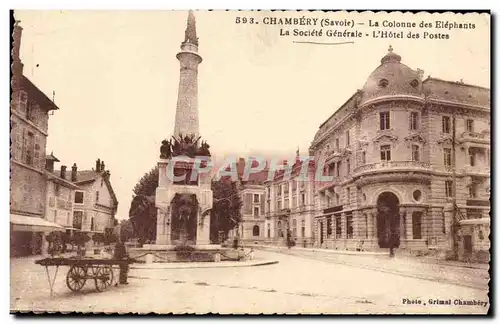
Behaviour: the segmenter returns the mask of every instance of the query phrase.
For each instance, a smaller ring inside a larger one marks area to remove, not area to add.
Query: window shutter
[[[41,166],[42,161],[41,150],[42,145],[41,144],[42,137],[40,135],[36,134],[34,140],[34,147],[33,160],[33,164],[35,168],[43,168],[42,164]]]
[[[244,203],[244,214],[252,214],[252,202],[253,196],[251,193],[247,193],[245,194]]]
[[[22,163],[26,163],[26,151],[28,147],[28,141],[27,134],[27,130],[23,128],[22,131],[20,129],[21,141],[21,151],[20,155]]]
[[[18,103],[18,109],[23,116],[25,116],[27,108],[28,97],[26,92],[25,91],[21,91],[19,92]]]

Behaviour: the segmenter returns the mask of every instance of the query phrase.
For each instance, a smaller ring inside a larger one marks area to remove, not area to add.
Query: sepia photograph
[[[485,315],[490,312],[491,209],[491,15],[487,12],[316,11],[270,10],[13,10],[10,45],[10,313],[158,314],[417,315]]]

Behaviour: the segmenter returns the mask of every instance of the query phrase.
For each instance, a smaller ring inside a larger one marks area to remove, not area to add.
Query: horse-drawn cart
[[[88,280],[94,280],[95,288],[99,291],[103,291],[113,284],[114,280],[113,266],[140,262],[133,259],[125,259],[121,260],[113,259],[105,259],[87,258],[75,257],[73,258],[47,258],[35,261],[35,263],[45,267],[49,283],[51,297],[53,293],[53,288],[58,272],[59,266],[70,266],[69,270],[66,276],[66,286],[72,291],[76,292],[82,289]],[[56,267],[55,273],[53,278],[50,278],[49,269],[47,269],[52,266]]]

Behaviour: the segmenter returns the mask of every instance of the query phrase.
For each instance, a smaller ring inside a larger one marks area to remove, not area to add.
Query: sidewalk
[[[489,270],[489,264],[477,263],[471,263],[459,261],[448,260],[444,260],[432,257],[427,257],[423,256],[421,257],[405,255],[397,255],[397,248],[395,252],[398,259],[405,259],[418,261],[424,263],[432,263],[440,265],[445,265],[455,267],[460,267],[476,269]],[[347,255],[370,256],[387,256],[388,252],[359,251],[335,250],[331,249],[315,248],[292,247],[290,250],[304,251],[309,252],[320,252],[334,254]],[[280,250],[289,250],[287,247],[281,246],[257,245],[259,246],[252,246],[256,249]]]
[[[440,282],[483,290],[488,289],[488,283],[490,279],[487,265],[481,265],[475,268],[471,267],[458,266],[454,263],[446,262],[442,263],[438,263],[431,259],[423,259],[415,257],[397,256],[391,259],[388,254],[383,255],[379,254],[375,255],[364,252],[360,252],[347,254],[325,249],[316,249],[277,247],[261,247],[263,250],[274,251],[295,256],[319,260],[382,272],[400,275],[415,278]]]

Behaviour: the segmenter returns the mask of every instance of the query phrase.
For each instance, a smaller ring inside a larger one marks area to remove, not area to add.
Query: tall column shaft
[[[180,75],[178,93],[178,97],[174,131],[174,135],[178,137],[180,133],[184,136],[193,134],[199,136],[198,96],[198,66],[202,60],[200,56],[197,52],[197,46],[189,43],[183,43],[181,47],[181,52],[177,53],[177,57],[180,63]]]

